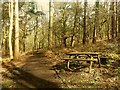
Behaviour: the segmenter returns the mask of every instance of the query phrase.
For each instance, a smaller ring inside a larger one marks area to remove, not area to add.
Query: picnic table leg
[[[70,69],[70,66],[69,68],[70,64],[70,61],[68,60],[67,64],[67,68]],[[69,55],[69,58],[71,58],[71,55]]]
[[[91,73],[93,61],[90,61],[89,73]]]
[[[101,63],[100,58],[98,55],[98,59],[99,69],[101,67]]]
[[[67,68],[70,69],[69,67],[70,63],[68,59],[67,66]]]
[[[91,73],[93,61],[90,61],[89,73]],[[91,55],[91,60],[93,60],[93,57]]]

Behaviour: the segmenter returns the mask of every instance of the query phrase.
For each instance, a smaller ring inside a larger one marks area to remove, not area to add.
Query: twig
[[[61,80],[63,84],[65,84],[67,88],[71,88],[66,84],[68,83],[65,83],[65,82],[59,74],[55,68],[54,69],[57,75]]]

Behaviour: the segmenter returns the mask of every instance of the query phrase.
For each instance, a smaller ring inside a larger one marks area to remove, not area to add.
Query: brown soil
[[[54,63],[53,64],[53,60],[50,60],[50,57],[41,56],[43,55],[40,53],[33,53],[35,54],[30,54],[26,56],[23,56],[19,61],[3,62],[3,69],[7,70],[4,72],[8,72],[6,71],[10,72],[6,74],[4,73],[3,72],[3,76],[13,80],[18,84],[16,84],[17,86],[15,87],[24,88],[59,88],[61,84],[61,82],[59,78],[57,76],[55,71],[51,69]]]

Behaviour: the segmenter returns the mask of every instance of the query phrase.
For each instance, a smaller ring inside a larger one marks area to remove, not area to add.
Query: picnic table
[[[100,53],[98,52],[69,52],[71,53],[66,53],[66,55],[70,57],[67,58],[61,59],[67,61],[67,68],[70,69],[70,61],[76,61],[74,60],[79,61],[89,61],[90,63],[89,69],[89,73],[91,73],[92,66],[93,62],[98,62],[100,68],[101,66],[100,57]]]

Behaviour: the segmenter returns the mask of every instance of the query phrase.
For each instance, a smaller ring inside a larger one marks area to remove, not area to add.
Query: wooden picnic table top
[[[67,53],[67,55],[99,55],[101,53],[99,52],[69,52],[71,53]]]

